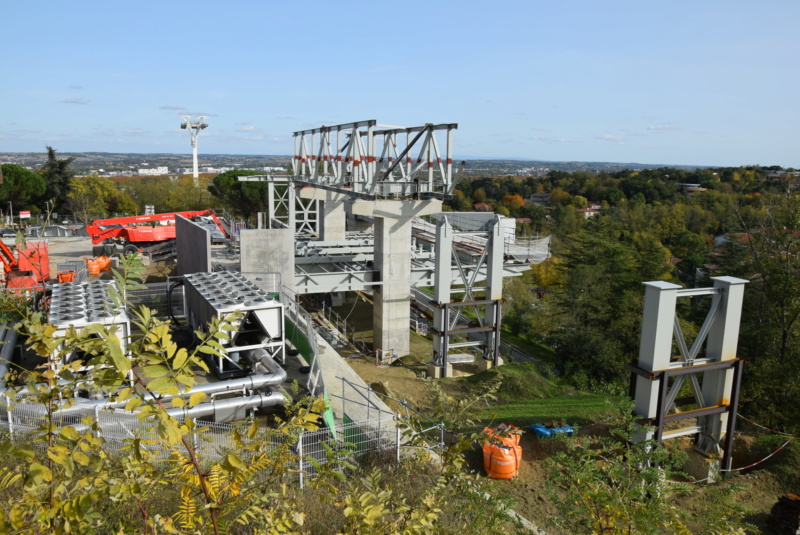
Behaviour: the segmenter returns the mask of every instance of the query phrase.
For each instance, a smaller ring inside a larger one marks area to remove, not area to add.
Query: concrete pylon
[[[711,277],[714,282],[714,288],[722,289],[722,296],[719,311],[716,315],[707,338],[706,357],[714,362],[728,361],[736,358],[745,285],[749,281],[727,276]],[[702,382],[703,397],[708,405],[722,405],[730,402],[733,379],[733,369],[704,372]],[[698,444],[703,451],[714,452],[725,433],[729,417],[728,413],[705,417],[705,427]]]
[[[443,203],[439,200],[409,201],[377,200],[356,200],[347,206],[350,213],[374,218],[374,240],[375,245],[374,265],[381,283],[374,288],[373,323],[373,346],[383,351],[392,351],[397,357],[409,354],[410,340],[409,332],[410,312],[410,290],[412,218],[440,212]]]
[[[346,194],[315,188],[310,188],[306,187],[299,190],[300,197],[306,199],[313,199],[321,202],[321,216],[318,222],[318,234],[320,240],[328,242],[345,241],[346,237],[346,225],[347,215],[345,211],[345,200],[351,198]]]

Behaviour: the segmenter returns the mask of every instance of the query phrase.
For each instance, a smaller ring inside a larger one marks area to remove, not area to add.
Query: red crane
[[[216,215],[213,210],[203,210],[134,216],[97,220],[85,227],[93,243],[98,244],[112,240],[125,246],[125,251],[129,252],[153,245],[160,245],[175,239],[176,235],[175,226],[175,220],[178,215],[194,221],[206,219],[212,221],[222,233],[223,237],[230,237],[226,226]]]

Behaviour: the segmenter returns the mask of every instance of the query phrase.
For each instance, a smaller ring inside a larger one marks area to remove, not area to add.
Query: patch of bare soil
[[[494,482],[495,491],[513,496],[516,502],[515,509],[518,513],[540,527],[545,529],[545,519],[557,514],[557,509],[547,495],[548,483],[542,463],[552,449],[552,444],[538,439],[529,432],[522,435],[523,456],[518,477],[514,480],[498,481]],[[347,359],[352,368],[369,384],[383,383],[388,386],[389,395],[398,399],[406,399],[415,410],[427,415],[433,408],[435,399],[429,385],[422,377],[423,366],[377,366],[374,360],[361,357]],[[478,473],[483,473],[483,456],[479,444],[467,454],[467,460],[470,468]],[[467,388],[454,378],[440,380],[440,385],[444,392],[456,396],[464,392]],[[461,375],[467,375],[478,370],[473,366],[459,366]],[[386,403],[394,410],[404,414],[404,408],[399,404],[390,400]],[[547,533],[560,533],[549,528]]]
[[[364,381],[373,386],[373,390],[381,391],[382,387],[373,385],[383,383],[386,390],[386,395],[397,400],[406,400],[412,408],[424,414],[430,413],[434,409],[435,397],[430,386],[423,377],[424,367],[420,366],[384,365],[378,366],[373,358],[359,357],[348,357],[347,361]],[[454,379],[444,379],[440,384],[444,392],[453,395],[458,395],[466,388]],[[400,403],[391,400],[384,399],[393,410],[403,414],[405,410]]]

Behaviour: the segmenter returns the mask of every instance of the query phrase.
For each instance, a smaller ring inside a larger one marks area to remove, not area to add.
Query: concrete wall
[[[176,238],[177,272],[180,276],[200,272],[210,272],[212,268],[211,261],[211,246],[210,231],[181,216],[176,216]]]
[[[295,250],[294,246],[295,238],[293,229],[267,229],[261,230],[252,229],[240,231],[240,270],[244,273],[280,273],[283,285],[294,290],[294,275],[295,267],[294,260]]]

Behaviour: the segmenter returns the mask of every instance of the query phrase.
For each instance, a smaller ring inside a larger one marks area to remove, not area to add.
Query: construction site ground
[[[359,354],[351,348],[343,348],[338,351],[358,375],[376,390],[386,392],[390,397],[407,401],[410,406],[423,414],[431,415],[435,405],[435,396],[429,380],[425,379],[426,364],[431,361],[432,345],[430,340],[412,333],[410,355],[394,365],[377,362],[374,355]],[[560,514],[547,493],[551,488],[543,463],[557,446],[555,442],[538,439],[527,430],[522,436],[523,456],[518,478],[492,482],[496,491],[510,494],[516,501],[515,511],[549,533],[563,533],[546,521]],[[764,521],[771,508],[781,495],[799,490],[782,488],[773,473],[764,468],[768,463],[743,472],[734,481],[742,487],[739,498],[753,508],[753,512],[745,519],[769,534]],[[350,293],[344,304],[334,308],[341,318],[347,318],[348,329],[368,343],[372,343],[372,305],[364,298],[355,298]],[[55,276],[56,263],[90,257],[92,244],[88,238],[49,238],[50,246],[51,273]],[[475,386],[475,381],[469,382],[464,379],[478,373],[476,364],[462,364],[455,367],[453,377],[437,381],[443,392],[457,399]],[[757,461],[751,452],[754,435],[737,433],[734,456],[734,466],[744,466]],[[146,267],[146,282],[162,281],[169,275],[174,273],[174,259],[161,262],[155,262]],[[689,511],[699,511],[703,505],[704,492],[701,488],[699,495],[678,500],[677,504]],[[483,474],[481,445],[477,444],[468,454],[469,468],[478,473]],[[581,428],[579,433],[603,433],[606,427],[599,425]],[[215,262],[231,260],[228,252],[219,248],[215,253]],[[387,404],[398,413],[406,410],[400,403],[387,399]],[[483,415],[490,420],[491,410]],[[576,392],[575,401],[583,399]]]
[[[338,351],[366,383],[398,400],[406,400],[411,407],[425,415],[432,414],[435,404],[435,395],[429,380],[425,378],[426,364],[431,360],[432,342],[412,332],[410,356],[393,365],[380,364],[373,356],[358,355],[349,347]],[[556,518],[560,513],[547,492],[552,491],[543,462],[560,447],[557,441],[536,438],[526,425],[521,438],[523,454],[518,477],[512,480],[498,480],[493,482],[495,491],[510,494],[516,502],[515,510],[549,534],[565,533],[549,523],[548,519]],[[739,474],[730,481],[742,487],[735,497],[753,508],[744,519],[766,533],[770,533],[765,522],[767,515],[780,496],[796,490],[782,488],[775,475],[764,467],[769,465],[761,465]],[[437,380],[441,390],[455,399],[464,396],[485,374],[478,375],[477,365],[456,365],[454,377]],[[334,309],[352,325],[358,335],[371,341],[372,308],[368,302],[361,300],[356,304],[351,300]],[[750,449],[756,436],[738,432],[735,443],[734,466],[746,466],[757,461]],[[690,497],[678,497],[676,505],[690,512],[701,512],[706,500],[705,487],[701,486],[698,493]],[[484,476],[482,452],[478,443],[467,455],[470,469]],[[599,423],[579,428],[578,434],[607,434],[607,426]],[[387,404],[399,414],[405,410],[403,405],[388,399]],[[691,528],[699,532],[704,528],[701,517]],[[483,413],[486,423],[491,422],[491,408]],[[541,380],[538,375],[530,379],[533,385]],[[578,425],[590,424],[585,418],[577,421]],[[580,393],[574,392],[575,401],[583,399]],[[537,422],[536,415],[532,415],[529,424]],[[689,448],[690,442],[687,438],[683,445]]]

